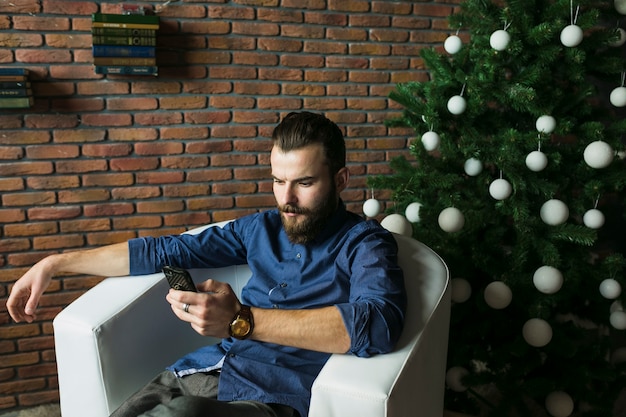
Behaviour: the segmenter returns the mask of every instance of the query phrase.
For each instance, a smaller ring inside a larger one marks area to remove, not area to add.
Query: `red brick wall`
[[[56,401],[58,397],[51,319],[67,304],[100,280],[96,277],[66,276],[54,281],[42,300],[36,323],[13,325],[4,307],[10,286],[30,265],[48,254],[123,241],[138,236],[181,232],[193,226],[243,215],[274,206],[267,155],[271,130],[286,112],[304,109],[324,113],[339,124],[346,134],[352,182],[343,197],[351,209],[358,212],[369,194],[365,186],[368,175],[387,172],[389,158],[405,151],[411,131],[385,128],[383,122],[400,109],[386,97],[396,83],[428,78],[418,54],[421,48],[441,44],[448,33],[446,19],[457,0],[424,1],[310,0],[230,0],[133,3],[155,6],[161,17],[158,44],[159,76],[103,76],[95,74],[91,62],[91,12],[117,13],[120,2],[40,0],[0,1],[0,66],[20,66],[30,69],[36,105],[28,110],[0,110],[0,411]]]

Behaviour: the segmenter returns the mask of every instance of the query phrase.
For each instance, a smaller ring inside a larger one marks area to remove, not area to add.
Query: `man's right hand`
[[[46,258],[35,265],[14,284],[7,302],[7,309],[12,318],[17,322],[25,321],[31,323],[36,317],[35,313],[41,296],[48,286],[52,278],[53,274],[49,270],[49,258]]]

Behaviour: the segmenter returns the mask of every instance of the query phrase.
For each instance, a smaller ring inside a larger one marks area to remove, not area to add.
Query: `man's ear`
[[[335,180],[337,191],[340,192],[344,190],[347,187],[349,180],[350,175],[348,167],[344,167],[339,170],[335,176]]]

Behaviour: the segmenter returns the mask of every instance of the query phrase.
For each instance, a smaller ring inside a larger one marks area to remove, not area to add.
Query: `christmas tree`
[[[626,34],[619,26],[626,13],[626,0],[491,0],[465,0],[449,19],[451,33],[443,47],[421,51],[431,81],[399,84],[390,96],[403,107],[402,114],[387,125],[411,127],[417,133],[410,146],[411,157],[392,160],[392,174],[369,179],[370,188],[392,191],[393,207],[382,222],[402,233],[410,220],[408,232],[440,253],[451,270],[453,303],[448,362],[446,408],[474,415],[505,416],[609,416],[626,381],[626,359],[624,341],[626,299],[621,290],[626,283],[625,271],[623,215],[626,174],[623,157],[626,121],[619,113],[626,104],[624,45]],[[365,215],[377,216],[376,201],[372,197],[364,206]]]

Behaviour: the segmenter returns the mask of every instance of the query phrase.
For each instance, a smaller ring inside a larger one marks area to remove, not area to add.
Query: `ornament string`
[[[505,21],[504,24],[504,31],[507,31],[510,26],[511,26],[512,22],[509,22]]]
[[[465,88],[466,88],[466,84],[463,84],[462,89],[460,95],[461,96],[465,95],[464,94]]]
[[[598,209],[597,208],[599,201],[600,196],[599,194],[595,201],[594,208],[594,209]]]
[[[573,3],[573,0],[570,0],[570,9],[571,23],[572,25],[576,24],[580,8],[579,4],[577,7],[574,15]]]
[[[624,87],[626,80],[626,72],[622,72],[621,75],[621,86]]]

